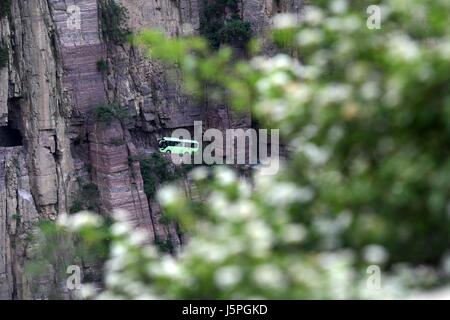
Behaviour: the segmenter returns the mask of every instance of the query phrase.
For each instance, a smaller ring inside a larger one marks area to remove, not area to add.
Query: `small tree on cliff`
[[[99,3],[101,27],[103,32],[104,38],[109,41],[115,44],[121,44],[126,42],[131,32],[127,25],[128,21],[128,12],[126,8],[121,4],[113,0],[101,0]]]
[[[205,36],[212,48],[219,48],[221,44],[236,46],[234,47],[244,48],[251,36],[251,32],[250,23],[243,21],[239,14],[239,0],[205,0],[203,5],[204,7],[204,11],[201,17],[200,29],[203,36]]]
[[[95,118],[98,122],[109,124],[114,120],[118,120],[123,123],[128,119],[128,113],[127,109],[120,106],[116,104],[101,104],[96,107],[93,111]]]

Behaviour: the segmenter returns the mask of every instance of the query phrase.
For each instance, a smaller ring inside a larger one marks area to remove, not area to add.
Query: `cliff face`
[[[33,246],[30,235],[36,222],[45,219],[54,219],[61,213],[68,212],[84,184],[93,183],[98,186],[101,210],[105,214],[116,208],[126,209],[135,225],[146,229],[151,239],[168,240],[176,247],[183,241],[175,226],[162,223],[160,209],[156,202],[146,197],[137,155],[155,152],[158,138],[179,127],[192,128],[194,120],[202,120],[209,126],[224,129],[231,127],[249,127],[251,122],[249,116],[237,116],[226,106],[208,106],[195,103],[183,94],[180,81],[173,76],[176,72],[144,57],[140,51],[127,45],[105,44],[99,26],[99,8],[97,0],[35,0],[12,2],[9,15],[0,20],[0,44],[8,49],[9,55],[7,66],[0,69],[0,184],[0,299],[49,298],[51,287],[58,286],[51,274],[35,283],[30,283],[22,270]],[[204,0],[120,0],[129,12],[129,26],[134,33],[149,27],[158,27],[171,36],[198,33]],[[249,21],[255,33],[264,33],[270,26],[270,19],[274,14],[284,11],[300,12],[301,0],[243,0],[240,7],[243,19]],[[116,103],[127,109],[129,117],[126,121],[113,120],[110,124],[99,123],[92,115],[92,110],[101,103]],[[68,22],[71,5],[79,6],[81,15],[81,28],[71,28]],[[98,71],[97,63],[100,59],[108,63],[108,71],[104,73]]]

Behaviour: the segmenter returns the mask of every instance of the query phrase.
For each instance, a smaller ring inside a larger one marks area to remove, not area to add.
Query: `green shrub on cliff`
[[[245,44],[249,41],[251,34],[250,23],[242,21],[239,12],[238,0],[214,0],[210,1],[204,1],[204,5],[205,9],[201,18],[201,24],[200,26],[201,34],[205,36],[212,48],[219,48],[221,44],[226,44],[241,48],[244,48]]]
[[[103,74],[107,72],[108,70],[108,63],[103,59],[101,59],[96,62],[97,70],[98,71]]]
[[[9,14],[11,5],[11,0],[0,0],[0,19],[1,19],[5,17]]]
[[[174,180],[183,177],[186,171],[185,166],[179,167],[171,167],[169,161],[160,154],[158,153],[153,153],[150,157],[140,160],[140,164],[141,172],[144,184],[144,191],[149,199],[154,199],[157,190],[157,186]]]
[[[105,39],[115,44],[121,44],[126,42],[131,32],[127,25],[128,21],[128,12],[126,8],[120,3],[114,0],[100,0],[99,2],[100,18],[101,26]]]
[[[7,66],[9,57],[9,51],[7,47],[0,44],[0,69],[1,69]]]
[[[93,113],[96,120],[103,123],[109,124],[115,119],[121,121],[122,123],[125,122],[128,118],[128,113],[127,109],[120,106],[116,104],[103,104],[98,106],[93,110]]]
[[[89,210],[99,212],[100,208],[100,194],[97,185],[93,183],[90,183],[82,185],[71,206],[70,211],[71,213],[75,213],[84,210]]]

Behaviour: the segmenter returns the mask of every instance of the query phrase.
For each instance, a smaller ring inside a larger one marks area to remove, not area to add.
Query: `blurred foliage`
[[[126,8],[120,3],[114,0],[100,0],[99,3],[100,18],[101,26],[103,33],[105,39],[115,44],[122,44],[126,42],[131,33],[131,32],[127,25],[128,21],[128,12]]]
[[[211,52],[206,41],[197,37],[168,39],[156,31],[143,32],[135,41],[146,49],[149,55],[180,67],[189,93],[200,93],[205,82],[217,84],[216,98],[228,101],[237,109],[250,108],[262,127],[279,129],[290,153],[278,175],[270,176],[256,173],[251,184],[237,177],[234,172],[221,167],[211,170],[196,168],[190,173],[199,195],[191,200],[176,186],[164,187],[157,195],[169,216],[177,218],[190,239],[177,256],[162,255],[153,248],[145,246],[133,233],[123,232],[112,244],[110,257],[105,272],[105,287],[99,297],[136,298],[338,298],[391,297],[412,286],[422,287],[445,283],[450,275],[448,248],[450,237],[450,90],[450,32],[446,15],[450,8],[450,2],[443,0],[429,2],[397,0],[383,1],[381,29],[366,28],[366,9],[373,1],[316,1],[306,8],[300,26],[292,16],[282,15],[274,20],[273,40],[281,49],[287,48],[302,60],[281,53],[271,57],[257,55],[249,61],[236,61],[228,47]],[[369,290],[366,284],[366,267],[373,264],[382,268],[382,290]],[[125,219],[119,217],[112,228],[130,230]]]
[[[76,265],[83,269],[86,266],[100,266],[108,257],[110,250],[110,242],[112,238],[110,227],[112,221],[84,212],[74,215],[60,217],[61,224],[64,217],[69,218],[72,229],[65,229],[51,221],[40,221],[38,230],[31,235],[28,240],[36,245],[28,251],[29,259],[25,265],[25,269],[28,279],[32,280],[33,287],[30,289],[34,292],[42,292],[41,283],[40,279],[44,277],[51,277],[58,285],[54,287],[45,288],[50,291],[49,299],[62,299],[68,297],[62,293],[65,291],[58,287],[60,284],[65,285],[67,277],[67,267],[71,265]],[[87,280],[88,275],[85,271],[83,280]],[[96,279],[99,284],[102,279]],[[47,291],[43,298],[49,293]]]

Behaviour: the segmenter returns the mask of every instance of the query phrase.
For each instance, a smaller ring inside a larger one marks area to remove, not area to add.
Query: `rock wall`
[[[0,299],[8,299],[22,297],[30,297],[29,287],[29,283],[23,272],[23,264],[28,255],[30,242],[28,237],[38,219],[38,214],[31,191],[29,175],[25,161],[24,151],[22,147],[16,147],[12,148],[0,148]],[[46,287],[44,282],[42,287]]]
[[[205,128],[248,128],[251,124],[251,117],[236,114],[227,105],[214,105],[207,102],[197,103],[184,94],[177,70],[148,59],[139,50],[128,45],[115,45],[104,42],[99,25],[98,0],[28,0],[12,2],[10,15],[0,20],[0,44],[7,47],[9,52],[8,66],[0,69],[0,126],[7,128],[0,133],[19,131],[20,137],[0,139],[0,299],[43,299],[51,297],[51,292],[58,286],[51,270],[42,278],[31,281],[23,271],[25,263],[30,257],[34,244],[30,235],[37,220],[54,220],[59,214],[68,212],[82,185],[93,182],[99,187],[101,208],[104,215],[116,208],[126,208],[135,226],[146,230],[151,240],[170,241],[175,248],[183,242],[175,224],[163,224],[161,210],[157,202],[146,198],[137,155],[149,155],[157,149],[157,138],[169,134],[176,128],[191,128],[195,120],[203,120]],[[129,25],[133,32],[152,27],[160,28],[170,36],[198,34],[204,0],[118,0],[129,10]],[[291,11],[299,13],[303,0],[242,0],[241,7],[243,20],[250,21],[254,34],[263,34],[270,26],[271,17],[278,12]],[[116,103],[127,109],[129,117],[126,121],[115,120],[108,124],[97,123],[91,111],[101,103]],[[73,4],[80,8],[81,19],[80,29],[68,22]],[[108,71],[102,74],[96,66],[99,59],[108,63]],[[2,146],[3,141],[17,141],[11,145]]]
[[[8,66],[1,70],[0,95],[1,124],[20,130],[23,146],[1,148],[0,177],[2,204],[0,219],[0,252],[2,257],[0,261],[0,297],[7,299],[34,298],[39,297],[30,294],[30,287],[23,272],[24,263],[28,256],[27,251],[32,225],[39,219],[54,219],[58,213],[65,212],[70,195],[68,191],[75,182],[72,158],[70,152],[70,140],[67,135],[68,124],[65,116],[66,109],[61,100],[61,89],[60,76],[62,72],[54,43],[54,25],[50,15],[47,0],[12,1],[10,16],[1,20],[2,43],[6,44],[10,53]],[[47,277],[39,286],[45,292],[51,277]]]
[[[106,59],[106,45],[102,42],[99,27],[99,7],[96,0],[65,1],[57,0],[48,0],[55,25],[58,47],[63,66],[63,84],[68,103],[72,112],[69,119],[73,139],[81,139],[83,135],[87,138],[86,142],[88,154],[81,158],[75,153],[71,153],[81,168],[90,165],[93,174],[90,178],[99,188],[103,212],[108,213],[117,208],[126,209],[137,226],[146,227],[150,226],[149,208],[147,199],[143,191],[143,186],[138,162],[130,163],[128,159],[137,155],[133,143],[130,139],[126,139],[127,131],[118,120],[109,125],[98,125],[93,118],[92,112],[98,105],[116,101],[108,101],[102,73],[97,69],[97,62]],[[70,23],[70,19],[73,13],[71,9],[73,5],[78,6],[80,13],[79,26]],[[114,140],[124,141],[123,145],[117,146],[110,142]]]

